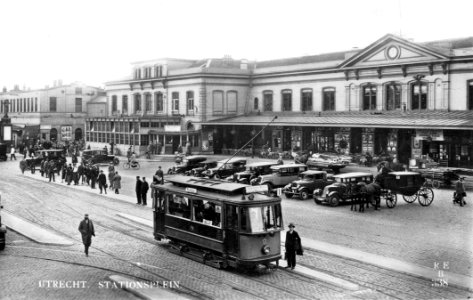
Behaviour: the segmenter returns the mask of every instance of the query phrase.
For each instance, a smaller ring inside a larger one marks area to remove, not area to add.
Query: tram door
[[[238,221],[238,207],[234,205],[228,205],[227,203],[226,208],[225,218],[226,222],[225,247],[228,254],[234,254],[238,253],[239,248]]]
[[[165,195],[163,191],[157,189],[153,189],[153,201],[154,219],[154,223],[155,235],[156,233],[160,234],[164,234],[164,224],[165,224],[164,220],[165,216],[164,199]]]

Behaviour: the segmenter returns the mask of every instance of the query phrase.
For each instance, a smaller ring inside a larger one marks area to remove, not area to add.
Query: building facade
[[[473,166],[473,38],[467,38],[417,43],[392,35],[386,35],[363,49],[285,59],[249,63],[244,60],[219,59],[199,61],[180,61],[146,62],[134,65],[132,79],[110,83],[107,90],[111,113],[117,117],[110,122],[125,122],[125,136],[133,134],[135,144],[143,145],[156,140],[167,147],[164,151],[172,152],[178,144],[184,145],[189,139],[195,151],[204,150],[216,153],[232,153],[260,132],[253,144],[256,149],[266,145],[279,152],[300,150],[395,156],[401,163],[408,163],[410,159],[427,156],[447,166]],[[105,123],[103,141],[108,141],[108,127]],[[101,120],[90,120],[91,124]]]
[[[63,143],[84,138],[85,125],[85,120],[87,113],[87,103],[96,98],[104,95],[104,91],[101,89],[84,85],[79,83],[75,83],[67,85],[57,84],[55,87],[28,91],[17,89],[10,91],[5,91],[0,94],[0,112],[3,114],[7,108],[9,117],[10,116],[14,131],[13,137],[15,145],[31,145],[35,143],[39,140],[51,140],[52,142]]]

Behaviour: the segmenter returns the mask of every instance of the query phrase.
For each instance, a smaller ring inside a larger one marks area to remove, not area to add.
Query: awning
[[[397,111],[391,112],[336,112],[280,113],[275,112],[271,113],[245,115],[203,122],[202,125],[210,126],[215,125],[256,126],[263,126],[267,124],[277,115],[279,117],[270,124],[271,127],[278,126],[324,127],[354,127],[414,129],[442,129],[473,130],[473,112],[469,111],[455,111],[451,112],[443,111],[402,112]]]

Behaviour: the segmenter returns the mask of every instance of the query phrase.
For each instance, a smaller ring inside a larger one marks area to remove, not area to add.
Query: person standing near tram
[[[302,251],[301,242],[301,240],[298,234],[294,229],[295,227],[294,223],[290,223],[288,226],[290,230],[286,232],[285,249],[286,249],[287,268],[291,268],[292,270],[295,268],[296,264],[296,256],[297,252]]]

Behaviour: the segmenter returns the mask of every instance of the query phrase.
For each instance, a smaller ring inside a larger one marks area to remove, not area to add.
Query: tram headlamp
[[[270,253],[271,251],[270,246],[266,245],[262,247],[262,253],[266,255]]]

